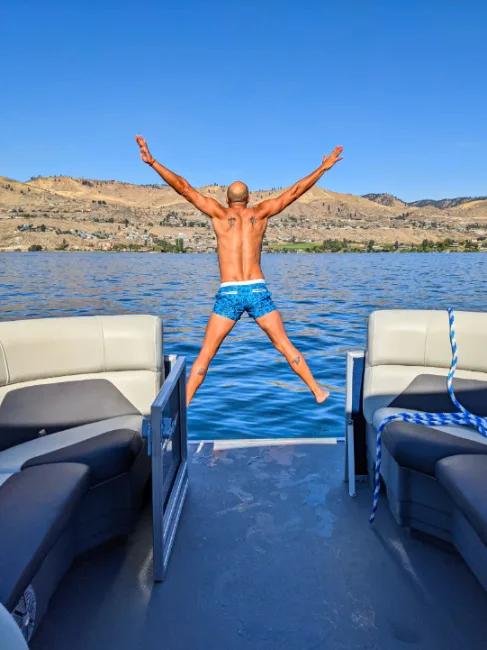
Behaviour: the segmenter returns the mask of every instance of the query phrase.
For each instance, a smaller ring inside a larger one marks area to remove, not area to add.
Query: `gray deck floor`
[[[485,650],[487,643],[487,597],[459,556],[408,536],[395,525],[383,501],[374,527],[367,521],[372,496],[366,485],[359,485],[357,498],[350,500],[343,479],[343,443],[298,445],[291,441],[278,446],[219,449],[209,442],[191,450],[190,487],[165,584],[152,584],[150,509],[144,510],[137,531],[127,544],[108,549],[78,561],[64,579],[31,646],[33,650],[114,650],[159,648],[163,650],[347,650],[358,649]]]

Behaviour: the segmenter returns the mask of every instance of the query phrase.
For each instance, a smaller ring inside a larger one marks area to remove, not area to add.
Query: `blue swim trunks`
[[[233,320],[237,322],[245,311],[254,319],[260,318],[276,309],[271,297],[271,293],[267,287],[264,279],[239,282],[226,282],[221,285],[216,297],[213,313]]]

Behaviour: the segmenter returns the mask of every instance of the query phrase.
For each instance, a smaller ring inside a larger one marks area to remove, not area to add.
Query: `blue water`
[[[316,405],[312,396],[272,346],[255,323],[245,315],[223,344],[189,410],[189,433],[192,438],[290,437],[343,436],[343,420],[346,350],[364,348],[368,313],[379,308],[445,308],[450,305],[457,309],[487,311],[487,254],[424,254],[313,254],[263,255],[263,268],[268,284],[294,344],[306,357],[309,365],[319,382],[332,393],[324,405]],[[219,281],[216,255],[74,253],[30,254],[2,253],[0,257],[0,283],[1,319],[100,314],[149,313],[162,316],[165,327],[165,352],[186,355],[190,365],[198,353]]]

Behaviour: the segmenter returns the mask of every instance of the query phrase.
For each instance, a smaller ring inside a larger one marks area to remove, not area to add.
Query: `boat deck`
[[[484,650],[487,636],[487,596],[457,553],[410,537],[397,527],[383,501],[373,528],[367,524],[372,494],[366,485],[357,484],[357,498],[350,499],[343,479],[344,443],[322,440],[299,444],[295,439],[272,442],[238,441],[190,445],[190,486],[165,583],[152,584],[152,553],[151,508],[144,509],[136,532],[126,544],[106,548],[77,561],[62,582],[31,645],[32,650],[134,650],[152,648],[167,650],[347,650],[358,649],[391,650],[415,647],[426,650]]]

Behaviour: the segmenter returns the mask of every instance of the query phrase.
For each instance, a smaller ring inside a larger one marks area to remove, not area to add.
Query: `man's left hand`
[[[343,146],[337,146],[334,150],[330,156],[324,156],[323,159],[322,166],[327,170],[331,169],[337,162],[343,159],[340,155],[343,150]]]

